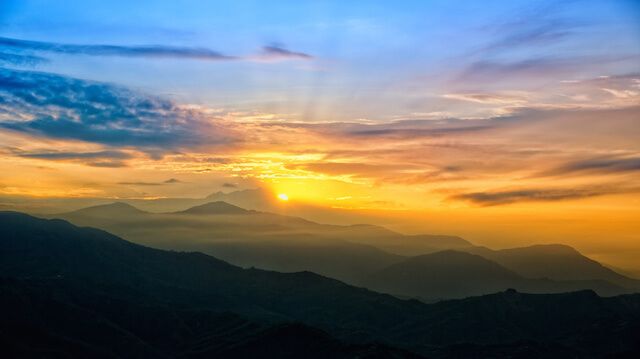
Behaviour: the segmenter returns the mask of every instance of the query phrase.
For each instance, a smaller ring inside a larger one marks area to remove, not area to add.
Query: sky
[[[7,198],[92,197],[121,198],[201,197],[213,192],[260,187],[287,194],[290,200],[346,209],[383,211],[403,223],[399,230],[459,234],[483,244],[501,247],[550,242],[569,243],[608,263],[640,273],[634,264],[640,253],[640,3],[636,1],[272,1],[1,1],[0,6],[0,197]]]

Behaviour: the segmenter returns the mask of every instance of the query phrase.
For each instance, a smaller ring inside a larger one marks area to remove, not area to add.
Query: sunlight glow
[[[288,201],[289,199],[288,195],[283,193],[281,193],[277,195],[278,199],[284,201]]]

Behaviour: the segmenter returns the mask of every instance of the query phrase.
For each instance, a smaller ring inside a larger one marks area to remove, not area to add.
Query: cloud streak
[[[9,148],[5,152],[18,157],[51,161],[56,161],[80,163],[86,165],[94,167],[109,167],[114,168],[127,166],[126,161],[133,158],[132,154],[123,151],[111,150],[87,152],[50,151],[23,151],[19,149]]]
[[[640,157],[599,157],[583,160],[573,161],[543,173],[542,176],[552,176],[579,173],[590,173],[605,174],[631,172],[640,171]]]
[[[314,57],[306,53],[291,51],[280,46],[274,45],[266,46],[262,48],[263,52],[260,57],[265,60],[270,60],[293,59],[301,59],[306,60],[311,59]]]
[[[476,93],[475,93],[452,93],[441,96],[444,98],[476,103],[485,104],[510,105],[519,105],[523,104],[527,102],[527,98],[524,96],[505,94]]]
[[[550,202],[581,199],[599,196],[623,193],[639,192],[639,188],[632,189],[613,185],[609,186],[598,186],[583,188],[535,188],[499,191],[475,192],[465,193],[454,195],[449,197],[450,200],[467,201],[482,206],[491,206],[504,205],[522,202]]]
[[[177,47],[159,45],[141,46],[97,45],[80,45],[24,40],[0,37],[0,46],[16,50],[39,51],[54,53],[74,55],[105,56],[137,57],[158,58],[176,58],[193,59],[214,61],[238,59],[237,57],[225,55],[213,50],[205,48]]]
[[[293,51],[277,45],[264,46],[260,54],[252,56],[239,56],[227,55],[211,49],[200,47],[186,47],[159,45],[131,45],[127,46],[119,45],[93,44],[67,44],[51,42],[24,40],[4,37],[0,37],[0,49],[4,49],[0,54],[0,63],[28,66],[33,66],[49,60],[31,53],[49,53],[69,55],[79,55],[105,57],[153,58],[158,59],[168,58],[179,59],[187,59],[209,61],[256,61],[271,62],[285,60],[308,60],[313,59],[312,55],[306,53]]]
[[[183,182],[179,180],[174,178],[170,178],[170,179],[160,182],[154,182],[134,181],[130,181],[118,182],[117,184],[121,185],[134,186],[161,186],[174,184],[178,183],[182,183]]]

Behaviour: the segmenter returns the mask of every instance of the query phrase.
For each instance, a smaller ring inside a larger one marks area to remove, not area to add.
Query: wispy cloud
[[[179,180],[174,178],[170,178],[170,179],[164,181],[158,182],[133,181],[130,181],[118,182],[119,185],[136,186],[161,186],[174,184],[178,183],[182,183],[183,182]]]
[[[0,54],[0,64],[5,63],[16,65],[36,65],[49,60],[36,54],[43,53],[50,53],[70,55],[80,55],[106,57],[111,56],[141,58],[153,58],[160,59],[164,58],[187,59],[210,61],[250,61],[271,62],[285,60],[308,60],[314,57],[309,54],[290,50],[280,45],[271,45],[262,47],[261,52],[256,55],[241,56],[224,54],[218,51],[202,47],[185,47],[161,45],[129,45],[83,44],[67,44],[52,42],[37,41],[0,37],[0,49],[4,49]]]
[[[448,94],[444,94],[442,97],[444,98],[457,100],[477,103],[484,104],[511,105],[523,104],[527,102],[526,96],[520,95],[503,94],[487,93],[452,93]]]
[[[297,128],[302,128],[319,133],[356,139],[354,138],[419,138],[440,137],[452,134],[474,133],[487,130],[495,127],[497,123],[494,119],[488,119],[473,121],[469,121],[452,118],[436,120],[404,120],[388,122],[367,123],[347,122],[315,123],[282,123],[264,124],[267,126]]]
[[[97,152],[42,152],[20,153],[19,156],[21,157],[30,158],[47,159],[56,160],[79,159],[102,159],[106,158],[115,159],[129,159],[133,157],[129,154],[124,152],[118,151],[99,151]]]
[[[589,68],[601,67],[617,63],[623,63],[638,60],[638,56],[632,55],[606,56],[579,56],[538,56],[525,59],[509,60],[484,59],[471,62],[465,68],[458,76],[456,81],[468,81],[472,80],[481,81],[499,81],[514,77],[523,78],[529,78],[533,77],[542,78],[551,78],[558,75],[569,76]]]
[[[521,202],[545,202],[571,200],[607,195],[623,193],[638,192],[640,188],[625,188],[618,185],[612,185],[608,186],[597,186],[582,188],[530,188],[511,190],[463,193],[451,196],[448,199],[466,201],[482,206],[490,206],[503,205]]]
[[[230,60],[237,59],[237,57],[225,55],[213,50],[205,48],[176,47],[160,45],[138,46],[130,46],[87,44],[79,45],[25,40],[0,37],[0,47],[18,50],[37,51],[75,55],[106,56],[138,57],[161,58],[178,58],[208,60]]]
[[[547,176],[562,175],[578,173],[595,173],[604,174],[640,171],[640,157],[600,157],[577,161],[573,161],[545,172],[540,175]]]
[[[458,77],[458,81],[481,80],[502,80],[509,77],[516,76],[549,76],[569,73],[588,62],[584,59],[580,58],[538,57],[533,57],[522,60],[501,60],[487,59],[475,61],[469,64]]]
[[[133,158],[133,155],[127,152],[112,150],[85,152],[48,151],[25,151],[15,148],[6,148],[3,152],[8,153],[14,156],[25,158],[53,161],[73,162],[95,167],[127,167],[126,160]]]
[[[640,92],[632,90],[622,90],[607,88],[602,88],[602,90],[618,98],[622,98],[627,99],[627,98],[638,97],[640,94]]]
[[[259,55],[258,58],[268,61],[288,59],[301,59],[306,60],[311,59],[314,57],[306,53],[292,51],[278,45],[271,45],[269,46],[264,46],[262,49],[262,54]]]
[[[133,182],[118,182],[119,185],[139,186],[159,186],[163,185],[163,183],[155,182],[141,182],[135,181]]]
[[[588,72],[605,72],[614,65],[635,69],[638,58],[633,49],[626,51],[604,51],[596,46],[584,47],[583,39],[593,37],[594,29],[601,29],[602,24],[597,20],[584,17],[575,12],[576,2],[544,2],[517,7],[513,12],[504,14],[482,27],[474,29],[485,36],[485,41],[480,40],[476,48],[464,53],[460,58],[460,70],[452,78],[453,83],[467,85],[474,82],[476,86],[485,86],[485,81],[490,81],[490,85],[515,81],[521,86],[541,80],[552,80],[556,77],[578,75]],[[582,52],[574,49],[585,47]]]
[[[375,164],[357,163],[335,162],[318,162],[316,163],[307,163],[291,165],[286,168],[294,170],[302,170],[333,175],[345,175],[362,177],[379,176],[379,174],[412,169],[406,165],[392,164]]]
[[[540,46],[554,43],[563,40],[572,34],[578,24],[568,21],[556,20],[534,21],[530,23],[520,23],[520,26],[514,26],[514,24],[508,25],[509,31],[503,31],[505,35],[496,39],[496,40],[481,48],[481,52],[495,52],[509,50],[519,47]]]

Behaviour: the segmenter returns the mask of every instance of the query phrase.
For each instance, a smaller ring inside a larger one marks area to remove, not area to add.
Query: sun
[[[277,195],[277,198],[280,200],[284,201],[288,201],[289,199],[288,195],[283,193],[281,193]]]

